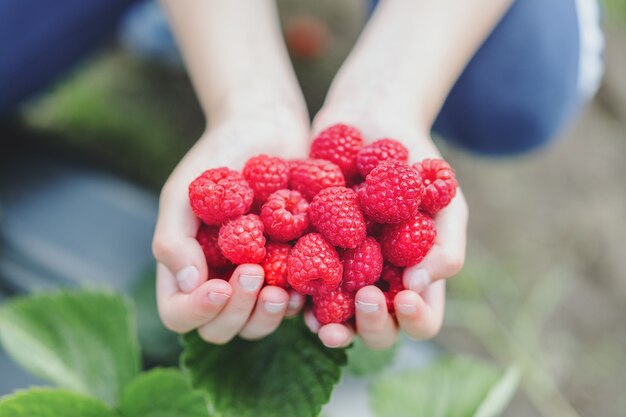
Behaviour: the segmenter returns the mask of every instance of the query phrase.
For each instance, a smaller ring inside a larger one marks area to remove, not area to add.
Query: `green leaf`
[[[515,367],[503,372],[478,361],[465,358],[443,358],[424,369],[401,374],[384,376],[373,382],[371,390],[371,404],[378,417],[494,417],[500,415],[514,394],[519,381],[519,373]]]
[[[157,308],[156,295],[156,272],[153,267],[148,273],[144,274],[133,289],[131,294],[136,313],[138,335],[143,354],[151,360],[164,366],[177,366],[181,348],[178,334],[172,332],[165,328],[160,319]]]
[[[114,294],[82,291],[35,295],[15,299],[3,306],[0,312],[0,339],[9,355],[22,366],[33,374],[60,386],[80,393],[94,396],[112,406],[116,403],[123,388],[139,371],[140,361],[135,329],[128,304],[122,297]]]
[[[347,350],[348,358],[348,371],[355,376],[362,377],[378,373],[381,371],[393,361],[397,350],[397,344],[390,348],[385,350],[372,350],[366,347],[362,342],[360,338],[356,338],[351,348]]]
[[[155,369],[149,372],[142,374],[129,383],[124,391],[120,407],[121,414],[125,417],[209,417],[206,401],[200,392],[193,390],[181,372],[175,369]]]
[[[103,403],[96,399],[61,389],[37,388],[19,392],[13,395],[5,397],[0,401],[0,417],[114,417],[118,416]]]
[[[208,401],[211,415],[223,417],[274,417],[278,416],[301,417],[317,417],[323,405],[329,400],[333,387],[340,379],[342,366],[346,364],[347,358],[344,350],[330,349],[323,346],[317,337],[308,330],[300,318],[286,319],[276,332],[259,341],[246,341],[238,338],[223,346],[207,344],[195,332],[185,335],[182,366],[191,377],[194,386],[202,390]]]

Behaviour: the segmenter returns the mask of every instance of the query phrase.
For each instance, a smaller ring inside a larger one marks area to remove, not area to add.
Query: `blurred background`
[[[489,159],[464,153],[440,141],[442,152],[455,168],[470,207],[470,242],[466,268],[451,282],[446,326],[433,343],[445,351],[473,353],[503,364],[518,363],[524,371],[522,387],[505,416],[513,417],[626,416],[626,274],[621,261],[626,253],[626,163],[626,0],[605,0],[606,72],[599,95],[559,139],[548,147],[518,158]],[[175,339],[162,331],[154,310],[152,259],[150,245],[158,192],[173,167],[200,134],[205,123],[157,4],[146,1],[129,10],[116,35],[49,90],[26,103],[15,116],[0,121],[0,303],[12,295],[60,285],[107,285],[132,294],[138,303],[140,325],[148,363],[170,363],[177,349]],[[368,13],[362,0],[278,1],[286,40],[312,114],[321,104],[329,82],[358,35]],[[0,354],[0,395],[33,382]]]

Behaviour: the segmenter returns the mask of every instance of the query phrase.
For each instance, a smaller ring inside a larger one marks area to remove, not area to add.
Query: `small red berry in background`
[[[307,60],[311,60],[319,58],[325,54],[329,46],[331,38],[328,27],[321,19],[313,16],[297,16],[288,20],[284,28],[284,38],[289,52],[295,58]]]

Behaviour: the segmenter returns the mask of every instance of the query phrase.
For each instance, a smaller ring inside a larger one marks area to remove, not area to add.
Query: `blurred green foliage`
[[[56,87],[49,93],[26,108],[24,115],[27,125],[36,130],[51,133],[62,142],[61,144],[77,151],[95,154],[116,170],[152,187],[158,188],[190,146],[202,132],[204,122],[188,81],[182,72],[178,73],[143,64],[122,53],[105,53],[89,63]]]
[[[626,0],[602,0],[605,7],[606,16],[608,17],[609,22],[616,22],[622,24],[626,24]]]

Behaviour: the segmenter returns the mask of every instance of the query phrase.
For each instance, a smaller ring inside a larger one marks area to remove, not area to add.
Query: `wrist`
[[[252,86],[248,88],[235,88],[216,96],[207,112],[207,119],[209,126],[217,125],[224,121],[234,118],[246,118],[261,113],[269,115],[278,114],[290,117],[308,124],[309,116],[304,98],[297,88],[286,86],[264,84],[260,86]]]

